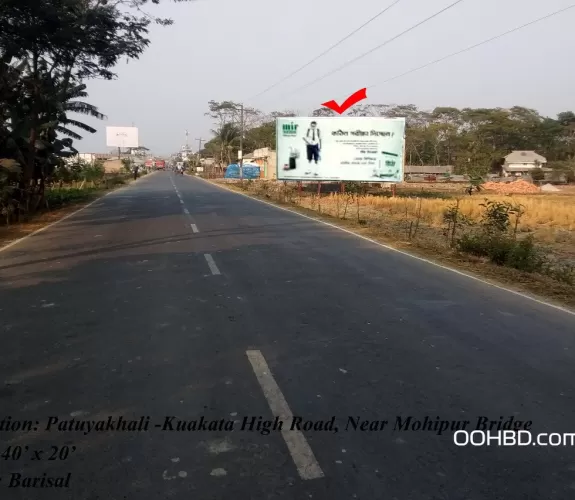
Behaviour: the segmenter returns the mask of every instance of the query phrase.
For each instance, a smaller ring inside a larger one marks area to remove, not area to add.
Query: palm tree
[[[13,64],[1,63],[0,72],[0,158],[17,160],[21,167],[21,173],[18,190],[16,194],[19,208],[30,208],[30,203],[34,197],[33,207],[37,209],[43,201],[45,177],[51,174],[58,165],[62,165],[63,158],[78,153],[73,147],[73,139],[79,140],[83,137],[69,127],[75,127],[90,133],[97,132],[94,128],[71,117],[71,113],[79,113],[99,119],[105,118],[96,107],[78,99],[87,98],[86,85],[57,75],[52,75],[43,65],[33,74],[27,59]]]
[[[231,123],[225,123],[217,130],[212,130],[212,132],[215,136],[215,138],[220,145],[220,153],[222,161],[224,157],[224,150],[226,153],[227,159],[229,165],[231,162],[231,149],[234,145],[240,138],[240,129],[235,124]]]
[[[61,111],[58,117],[58,125],[54,128],[58,133],[77,140],[81,140],[82,136],[67,127],[72,126],[90,133],[95,133],[96,129],[79,121],[67,117],[69,113],[77,113],[101,120],[107,117],[99,112],[97,107],[83,101],[75,100],[79,98],[84,98],[88,96],[85,84],[80,84],[73,87],[66,92],[61,103]]]
[[[35,176],[40,182],[38,192],[37,207],[43,201],[45,178],[51,176],[56,168],[63,165],[63,159],[79,152],[73,147],[73,140],[80,140],[84,137],[69,127],[74,127],[90,133],[95,133],[96,129],[82,122],[70,117],[71,113],[76,113],[102,120],[106,117],[94,106],[79,99],[87,97],[86,85],[81,83],[72,85],[60,80],[49,86],[52,92],[48,99],[44,111],[40,116],[41,126],[37,145],[39,161]]]

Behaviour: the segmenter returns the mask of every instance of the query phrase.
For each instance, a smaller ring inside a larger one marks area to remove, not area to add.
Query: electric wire
[[[246,101],[251,101],[263,95],[298,73],[315,62],[338,46],[342,43],[347,40],[385,13],[402,0],[395,0],[392,4],[385,8],[365,22],[360,26],[340,40],[318,55],[288,75],[282,78],[262,91]]]
[[[404,35],[412,31],[427,22],[431,20],[461,3],[466,0],[456,0],[456,1],[444,8],[423,20],[377,46],[347,62],[309,83],[297,88],[293,91],[283,95],[284,96],[291,95],[302,90],[306,89],[311,86],[340,71],[351,64],[356,62]]]
[[[365,88],[373,88],[387,83],[397,79],[443,61],[449,58],[459,55],[503,37],[534,24],[545,20],[562,13],[575,7],[575,3],[569,6],[529,22],[500,34],[487,39],[463,49],[420,66],[412,69],[381,82],[371,85]]]

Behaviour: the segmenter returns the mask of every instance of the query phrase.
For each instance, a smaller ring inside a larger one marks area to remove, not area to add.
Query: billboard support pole
[[[243,104],[240,104],[240,148],[239,146],[240,154],[239,165],[240,175],[240,179],[243,183],[243,147],[244,125],[244,108]]]

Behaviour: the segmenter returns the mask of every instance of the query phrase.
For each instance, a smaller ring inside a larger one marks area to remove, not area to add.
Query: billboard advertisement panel
[[[124,148],[139,147],[138,136],[138,128],[134,127],[106,127],[106,145],[109,147],[119,147]]]
[[[283,117],[276,120],[277,179],[282,180],[298,180],[380,182],[402,182],[404,175],[404,152],[405,118],[363,117]]]

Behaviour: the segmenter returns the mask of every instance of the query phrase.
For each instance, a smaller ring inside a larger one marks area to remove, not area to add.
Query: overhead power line
[[[284,77],[258,94],[248,99],[249,102],[264,94],[298,73],[315,62],[338,46],[385,13],[402,0],[395,0],[393,3],[372,17],[353,31],[321,53],[288,75]]]
[[[432,15],[404,31],[375,47],[338,67],[313,81],[294,90],[294,91],[284,95],[291,95],[305,89],[340,71],[346,67],[376,51],[395,40],[415,29],[427,22],[447,11],[464,1],[465,0],[456,0],[456,1]]]
[[[412,69],[381,82],[367,87],[367,88],[371,88],[382,85],[397,79],[448,59],[476,48],[508,35],[539,22],[543,21],[571,9],[575,8],[575,4],[572,5],[554,12],[545,16],[539,18],[495,36],[463,49],[420,66]]]

